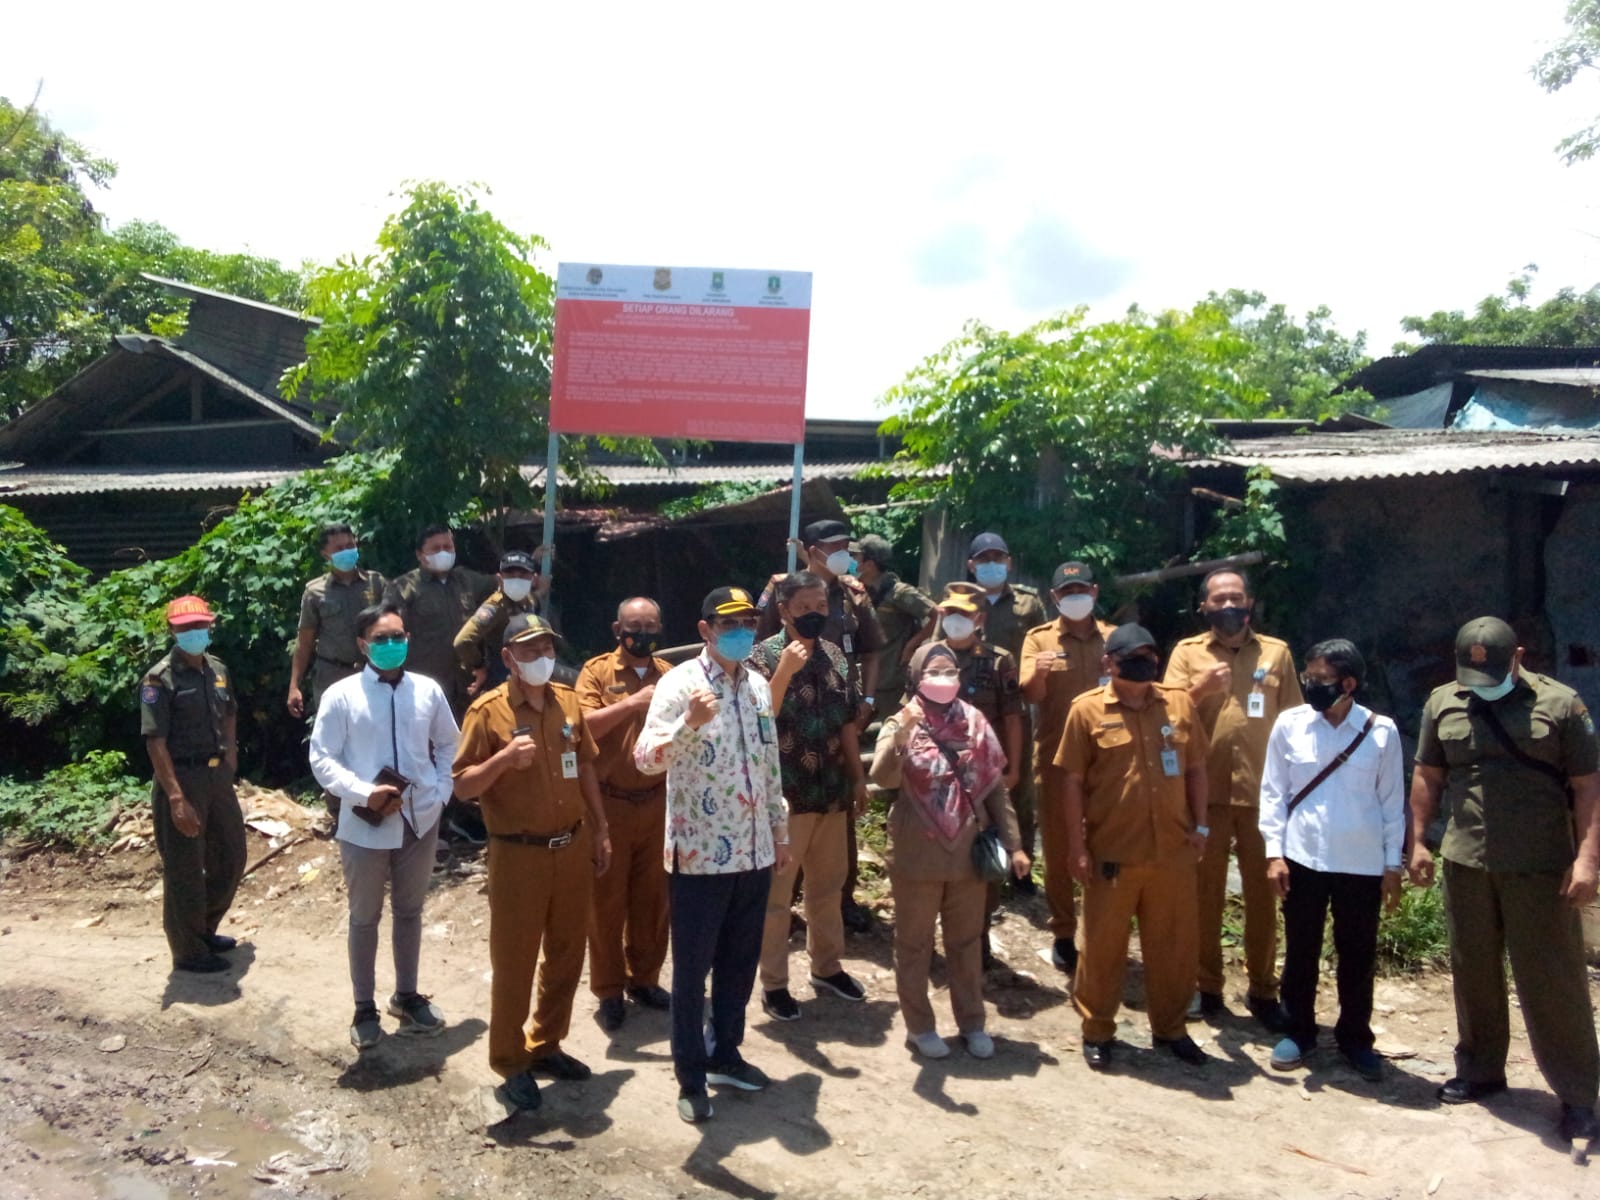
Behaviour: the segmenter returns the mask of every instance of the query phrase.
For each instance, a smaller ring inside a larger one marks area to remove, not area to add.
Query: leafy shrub
[[[83,759],[55,769],[36,782],[0,779],[0,836],[8,840],[42,841],[79,847],[109,839],[109,819],[117,809],[129,809],[146,803],[149,787],[127,773],[127,757],[116,751],[90,751]]]
[[[1413,972],[1430,967],[1449,966],[1448,937],[1441,889],[1436,885],[1427,889],[1407,888],[1403,891],[1400,905],[1395,912],[1383,914],[1378,936],[1378,962],[1381,969],[1389,973]]]

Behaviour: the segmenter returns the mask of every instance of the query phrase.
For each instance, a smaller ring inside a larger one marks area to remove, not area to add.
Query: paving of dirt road
[[[1486,1107],[1440,1108],[1433,1091],[1448,1073],[1454,1024],[1446,978],[1379,980],[1380,1047],[1397,1055],[1381,1085],[1367,1085],[1326,1052],[1312,1072],[1274,1073],[1266,1063],[1273,1039],[1244,1017],[1234,988],[1232,1018],[1194,1029],[1217,1059],[1203,1071],[1152,1053],[1142,1012],[1126,1010],[1116,1071],[1101,1077],[1085,1069],[1062,978],[1040,959],[1039,909],[1013,911],[996,931],[1001,957],[1019,970],[992,973],[989,993],[999,1054],[982,1063],[960,1051],[938,1064],[913,1059],[894,1003],[887,925],[850,940],[848,966],[870,989],[866,1005],[812,997],[802,985],[803,1021],[779,1026],[752,1007],[745,1054],[777,1081],[766,1094],[716,1094],[716,1119],[697,1128],[677,1120],[664,1014],[634,1010],[614,1040],[599,1031],[588,991],[580,991],[568,1048],[596,1071],[586,1084],[549,1084],[542,1111],[498,1124],[484,1048],[487,995],[486,913],[481,876],[454,873],[435,884],[426,909],[422,979],[452,1023],[432,1042],[389,1038],[362,1058],[349,1046],[343,900],[336,848],[320,839],[293,847],[247,879],[225,930],[242,936],[235,969],[220,977],[171,977],[160,929],[158,864],[146,849],[84,859],[40,854],[0,866],[0,1197],[72,1198],[553,1196],[646,1198],[695,1196],[1098,1197],[1600,1197],[1600,1179],[1548,1136],[1556,1110],[1516,1025],[1509,1094]],[[795,977],[806,978],[797,939]]]

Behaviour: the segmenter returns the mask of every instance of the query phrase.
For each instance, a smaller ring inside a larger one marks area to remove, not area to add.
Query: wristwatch
[[[863,697],[862,702],[865,705],[870,708],[875,708],[876,696],[869,696],[867,697]]]
[[[1210,831],[1208,825],[1197,825],[1193,831],[1203,837],[1209,837]]]

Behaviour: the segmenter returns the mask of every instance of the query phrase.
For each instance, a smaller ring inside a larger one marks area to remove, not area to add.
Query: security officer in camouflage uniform
[[[905,687],[905,666],[918,646],[934,635],[938,618],[934,601],[919,589],[903,581],[890,569],[892,549],[888,540],[876,534],[861,538],[858,576],[872,600],[882,635],[874,710],[879,716],[885,717],[899,710]]]
[[[422,529],[415,544],[419,567],[388,583],[383,601],[400,607],[403,623],[410,636],[407,669],[434,679],[443,689],[458,724],[470,700],[470,677],[462,668],[453,642],[463,623],[483,604],[496,587],[494,578],[457,564],[452,530],[441,524]]]
[[[1423,839],[1443,800],[1446,827],[1441,848],[1458,1028],[1455,1075],[1437,1090],[1440,1100],[1454,1104],[1481,1100],[1504,1090],[1509,1027],[1502,959],[1508,954],[1534,1060],[1563,1105],[1559,1133],[1567,1139],[1600,1135],[1595,1116],[1600,1057],[1588,987],[1579,910],[1595,898],[1600,867],[1600,755],[1592,717],[1573,689],[1522,667],[1523,653],[1509,624],[1483,616],[1462,626],[1456,641],[1456,683],[1437,687],[1428,698],[1421,717],[1411,794],[1413,843],[1409,866],[1414,886],[1433,884],[1433,857]]]
[[[293,655],[287,700],[288,712],[300,719],[307,711],[301,685],[309,666],[312,673],[312,708],[330,685],[361,670],[364,663],[356,644],[355,618],[364,608],[380,603],[387,585],[384,577],[376,570],[363,570],[358,566],[360,553],[357,538],[348,523],[333,523],[322,530],[320,551],[331,570],[306,584],[302,596],[296,646]]]
[[[462,667],[473,676],[467,692],[473,697],[507,679],[507,671],[497,654],[485,654],[485,647],[499,648],[504,630],[512,616],[525,613],[540,613],[543,596],[548,592],[548,582],[539,571],[534,558],[524,551],[514,550],[502,554],[499,565],[498,587],[455,634],[454,647]]]
[[[152,793],[154,833],[163,864],[163,922],[175,970],[212,974],[230,966],[220,953],[234,949],[236,939],[216,932],[231,905],[246,864],[244,823],[233,785],[237,768],[236,702],[227,668],[206,650],[214,617],[205,600],[190,594],[169,602],[166,619],[177,646],[147,671],[140,686],[141,728],[155,777]]]

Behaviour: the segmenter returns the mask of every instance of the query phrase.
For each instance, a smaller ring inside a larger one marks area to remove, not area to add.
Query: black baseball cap
[[[1501,619],[1487,616],[1474,619],[1462,626],[1456,638],[1455,649],[1457,683],[1464,687],[1491,687],[1501,684],[1509,672],[1517,644],[1517,638],[1513,629]]]
[[[514,614],[509,620],[502,636],[502,647],[517,643],[530,641],[540,636],[551,636],[559,645],[566,640],[542,617],[535,613]]]
[[[1145,648],[1158,649],[1156,641],[1147,629],[1136,623],[1128,623],[1118,627],[1106,638],[1104,646],[1105,652],[1108,656],[1120,658],[1134,651]]]
[[[842,521],[834,519],[824,519],[807,524],[802,531],[802,542],[809,547],[821,543],[845,539],[849,539],[852,535],[849,525]]]
[[[701,618],[708,621],[717,616],[734,616],[757,611],[756,606],[749,593],[742,588],[725,586],[712,590],[703,600],[701,610]]]
[[[1009,555],[1009,550],[1007,544],[999,534],[991,532],[984,532],[976,536],[970,544],[968,557],[973,558],[982,553],[989,551],[997,551]]]
[[[1052,578],[1051,589],[1055,590],[1074,584],[1092,585],[1094,581],[1093,569],[1087,564],[1075,561],[1061,563],[1056,569]]]
[[[499,561],[499,569],[503,572],[507,570],[519,569],[537,573],[539,569],[536,559],[527,552],[519,550],[511,550],[502,554]]]

